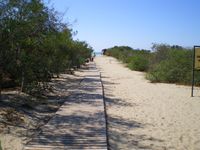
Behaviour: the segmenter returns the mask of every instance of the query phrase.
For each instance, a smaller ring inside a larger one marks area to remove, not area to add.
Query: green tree
[[[46,6],[45,5],[42,0],[5,0],[0,3],[0,49],[1,47],[0,60],[1,65],[0,68],[1,74],[0,78],[1,84],[5,87],[6,85],[11,86],[11,83],[21,87],[21,90],[28,92],[32,92],[46,84],[51,78],[55,74],[57,75],[62,72],[67,68],[75,66],[79,66],[84,63],[84,59],[90,56],[92,49],[87,43],[78,41],[74,41],[72,37],[72,30],[68,28],[67,24],[60,22],[61,19],[54,9],[51,9]],[[5,83],[9,80],[9,84]]]

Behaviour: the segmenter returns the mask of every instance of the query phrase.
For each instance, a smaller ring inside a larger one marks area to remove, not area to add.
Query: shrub
[[[164,51],[164,52],[162,57],[165,59],[161,60],[162,59],[158,60],[157,58],[157,61],[153,60],[152,66],[147,75],[147,79],[148,79],[153,82],[165,82],[174,83],[189,84],[191,83],[192,67],[192,51],[187,49],[180,48],[178,49],[170,47]],[[156,53],[154,58],[159,57],[157,57],[158,53]],[[196,80],[198,83],[199,78],[198,76]],[[161,55],[161,53],[158,54]]]
[[[14,85],[20,86],[23,91],[27,92],[32,91],[32,89],[38,88],[39,90],[44,87],[45,83],[49,81],[53,75],[53,73],[57,75],[65,70],[70,68],[74,66],[79,66],[85,62],[83,61],[91,55],[92,49],[87,43],[73,40],[72,34],[73,35],[72,31],[67,24],[60,21],[61,19],[54,9],[48,8],[42,0],[36,0],[32,1],[26,0],[21,0],[13,1],[5,0],[2,2],[0,2],[0,19],[1,17],[0,26],[0,45],[1,49],[0,54],[0,70],[1,74],[0,79],[0,85],[3,87],[4,80],[9,78],[9,80],[15,83]]]
[[[107,49],[106,54],[106,55],[111,56],[116,58],[124,63],[126,63],[130,62],[130,57],[133,56],[133,49],[131,47],[125,46],[117,46]]]
[[[148,68],[149,61],[144,56],[140,55],[136,55],[132,57],[131,58],[129,64],[128,62],[128,66],[131,70],[142,71],[146,71]]]
[[[135,50],[127,46],[119,46],[121,47],[116,46],[112,48],[107,49],[107,54],[116,58],[125,63],[127,63],[127,66],[132,70],[143,71],[147,71],[147,73],[146,77],[152,82],[163,82],[172,83],[189,84],[191,83],[192,71],[192,51],[191,49],[187,49],[177,45],[172,46],[164,44],[153,44],[153,52],[148,51],[144,50]],[[195,81],[196,85],[200,85],[200,72],[198,71],[199,72],[195,72]]]

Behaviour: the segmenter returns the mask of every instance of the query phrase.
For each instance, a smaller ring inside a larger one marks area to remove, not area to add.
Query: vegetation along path
[[[77,89],[74,90],[72,94],[68,98],[68,99],[63,105],[57,112],[53,118],[42,128],[40,134],[35,137],[25,146],[24,150],[31,150],[35,149],[39,150],[48,149],[48,150],[52,149],[99,149],[103,150],[103,149],[107,150],[106,127],[106,123],[105,119],[103,97],[102,92],[102,88],[99,71],[96,68],[94,62],[89,65],[89,70],[84,70],[85,77],[81,83],[81,86]]]

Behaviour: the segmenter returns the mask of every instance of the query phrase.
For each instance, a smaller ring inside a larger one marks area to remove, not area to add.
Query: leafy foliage
[[[21,86],[22,90],[29,92],[33,89],[43,86],[46,82],[50,80],[53,74],[58,74],[62,72],[66,69],[69,69],[74,66],[79,66],[85,62],[83,61],[91,55],[92,49],[87,43],[79,41],[74,41],[72,37],[72,30],[68,28],[67,24],[61,22],[61,20],[57,13],[53,9],[49,9],[41,0],[5,0],[0,3],[0,46],[1,50],[0,57],[1,64],[0,68],[1,74],[1,86],[9,86],[11,85],[6,83],[14,83],[18,86]]]
[[[112,56],[120,60],[125,63],[127,63],[129,68],[132,70],[142,71],[146,71],[148,68],[150,55],[150,51],[144,50],[135,50],[130,47],[126,46],[121,46],[119,47],[115,46],[115,47],[107,49],[106,55]]]
[[[163,82],[172,83],[189,84],[191,83],[192,69],[192,50],[177,45],[169,46],[171,45],[161,44],[153,44],[152,48],[153,50],[152,52],[144,50],[135,50],[129,47],[121,46],[123,47],[118,47],[116,46],[107,50],[106,53],[107,55],[112,56],[122,61],[127,64],[127,65],[131,70],[142,71],[146,71],[147,73],[147,79],[148,79],[153,82]],[[196,84],[200,84],[200,74],[199,72],[195,72],[195,80]]]
[[[149,63],[147,59],[141,55],[137,55],[132,57],[131,56],[131,60],[128,64],[128,66],[131,70],[142,71],[146,71],[148,68],[148,63]]]
[[[174,83],[189,84],[191,83],[192,71],[192,50],[188,49],[178,46],[172,46],[160,44],[154,44],[154,57],[152,57],[151,66],[147,75],[147,78],[153,82],[167,82]],[[196,83],[200,83],[200,81],[199,72],[196,72]]]

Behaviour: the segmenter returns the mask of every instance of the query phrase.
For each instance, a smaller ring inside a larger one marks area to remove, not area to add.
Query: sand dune
[[[190,98],[191,87],[187,86],[177,85],[174,84],[152,83],[145,79],[145,74],[140,72],[132,71],[125,67],[115,59],[110,57],[102,57],[100,56],[95,59],[97,66],[101,72],[103,82],[105,89],[105,95],[107,103],[107,110],[109,121],[109,143],[112,149],[137,149],[170,150],[200,150],[200,89],[196,87],[194,93],[195,97]]]

